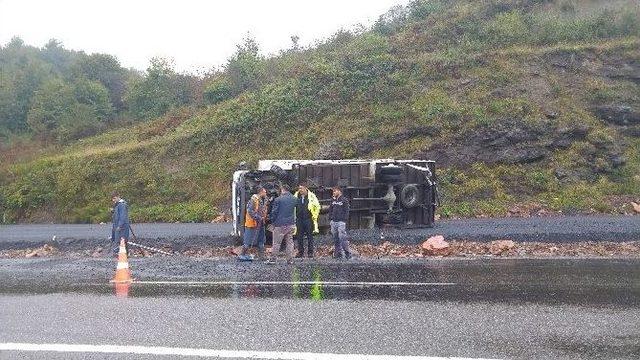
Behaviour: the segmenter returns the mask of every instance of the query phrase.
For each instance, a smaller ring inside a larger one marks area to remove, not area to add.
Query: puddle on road
[[[124,297],[201,297],[247,299],[256,298],[279,299],[302,299],[314,301],[335,300],[444,301],[477,302],[574,304],[600,306],[640,306],[640,269],[637,262],[575,261],[516,261],[461,262],[457,263],[370,264],[355,263],[348,266],[328,264],[308,264],[291,267],[248,267],[236,272],[234,276],[223,277],[221,271],[209,277],[200,277],[200,281],[175,280],[183,277],[158,278],[146,277],[143,270],[137,277],[145,280],[136,282],[129,286],[109,284],[107,280],[103,282],[67,284],[43,283],[35,284],[23,283],[6,286],[0,283],[0,294],[82,293]]]
[[[133,283],[126,292],[112,288],[100,289],[100,293],[113,293],[121,296],[142,297],[176,296],[249,299],[254,298],[283,299],[307,299],[312,301],[335,300],[367,300],[371,299],[405,301],[423,301],[431,299],[438,299],[438,294],[443,291],[436,287],[417,287],[411,290],[401,289],[397,286],[389,285],[380,286],[374,285],[352,286],[343,286],[325,285],[321,283],[312,285],[304,284],[214,284],[167,284],[161,285],[155,284]]]

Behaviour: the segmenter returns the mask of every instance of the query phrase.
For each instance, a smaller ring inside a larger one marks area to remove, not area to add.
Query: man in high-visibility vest
[[[257,242],[260,260],[264,260],[265,236],[265,222],[267,214],[267,208],[266,199],[267,193],[265,188],[259,187],[256,194],[253,194],[248,202],[246,207],[243,242],[242,252],[239,256],[243,259],[248,258],[248,250],[251,245]]]
[[[307,238],[308,243],[307,250],[307,254],[309,258],[314,258],[314,251],[313,234],[319,234],[318,223],[318,219],[320,212],[320,204],[315,194],[309,190],[306,183],[301,183],[298,188],[298,190],[294,195],[296,198],[296,235],[298,246],[298,252],[296,257],[301,258],[304,256],[304,239]]]

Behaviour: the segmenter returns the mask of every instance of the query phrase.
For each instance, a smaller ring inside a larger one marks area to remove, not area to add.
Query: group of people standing
[[[308,188],[305,182],[298,186],[296,193],[292,194],[290,188],[286,185],[280,186],[280,195],[271,202],[271,211],[268,210],[267,190],[261,186],[249,200],[246,207],[242,253],[238,256],[242,259],[248,257],[248,249],[255,243],[258,247],[258,255],[260,260],[266,260],[269,265],[276,263],[282,242],[285,242],[287,262],[292,264],[294,255],[294,239],[297,239],[297,253],[294,257],[301,258],[305,257],[305,239],[307,257],[311,258],[315,257],[314,234],[319,234],[318,220],[321,207],[317,196]],[[331,231],[334,241],[334,257],[350,259],[351,255],[349,248],[347,229],[347,223],[349,216],[349,202],[338,185],[332,188],[332,199],[329,210]],[[265,244],[266,234],[265,229],[272,232],[273,244],[270,259],[266,259],[265,252]]]
[[[274,264],[278,258],[282,242],[285,242],[287,262],[292,263],[294,255],[294,239],[297,239],[297,253],[294,257],[303,258],[305,255],[312,259],[315,255],[314,235],[319,233],[318,221],[321,208],[320,202],[315,194],[307,188],[306,182],[298,186],[296,193],[292,194],[290,188],[286,185],[281,186],[279,196],[272,201],[270,212],[266,188],[258,187],[256,194],[252,195],[247,204],[245,218],[245,225],[242,253],[238,256],[248,258],[248,249],[254,244],[258,244],[259,260],[266,260],[265,251],[266,229],[272,232],[273,244],[271,256],[266,263]],[[329,209],[330,227],[334,242],[334,257],[351,259],[347,230],[347,224],[349,216],[349,202],[338,185],[332,188],[332,197]],[[111,196],[113,202],[111,246],[108,251],[111,255],[117,255],[120,239],[124,239],[126,245],[129,238],[130,225],[128,213],[128,205],[116,191]]]

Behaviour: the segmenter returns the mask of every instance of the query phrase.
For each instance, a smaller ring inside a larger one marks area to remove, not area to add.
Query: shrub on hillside
[[[4,216],[12,221],[29,217],[31,213],[42,207],[49,207],[52,205],[56,190],[55,179],[55,163],[44,161],[22,166],[18,166],[12,169],[12,174],[7,180],[8,184],[2,187],[2,192],[4,212]]]
[[[233,92],[232,85],[224,76],[219,76],[205,86],[203,97],[207,104],[215,104],[228,99],[234,95]]]

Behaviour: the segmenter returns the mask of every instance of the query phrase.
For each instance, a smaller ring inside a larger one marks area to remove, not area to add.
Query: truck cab
[[[270,201],[277,197],[280,185],[286,184],[295,190],[301,182],[305,182],[309,188],[319,199],[322,209],[319,221],[320,230],[326,232],[330,221],[326,213],[332,198],[332,187],[338,185],[342,187],[344,195],[350,200],[350,214],[348,224],[349,229],[371,229],[375,227],[433,227],[438,197],[435,161],[425,160],[371,159],[373,160],[260,160],[257,169],[242,168],[234,172],[231,188],[233,225],[233,234],[239,237],[243,235],[247,201],[260,185],[266,189]]]

